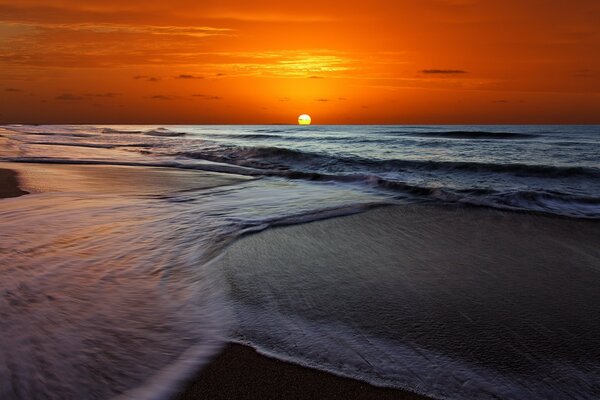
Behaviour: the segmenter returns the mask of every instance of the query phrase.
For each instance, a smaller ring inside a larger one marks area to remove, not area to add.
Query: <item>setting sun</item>
[[[307,114],[303,114],[298,117],[298,124],[301,125],[310,125],[311,123],[311,117]]]

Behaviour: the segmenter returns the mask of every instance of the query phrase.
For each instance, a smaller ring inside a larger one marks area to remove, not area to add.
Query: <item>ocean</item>
[[[0,128],[0,167],[16,170],[29,196],[0,200],[0,335],[0,398],[109,398],[143,387],[153,375],[168,386],[205,364],[226,340],[246,344],[269,356],[387,387],[407,389],[439,399],[591,399],[600,397],[600,291],[596,290],[600,281],[600,126],[533,125],[481,126],[188,126],[8,125]],[[165,367],[179,372],[165,374]]]

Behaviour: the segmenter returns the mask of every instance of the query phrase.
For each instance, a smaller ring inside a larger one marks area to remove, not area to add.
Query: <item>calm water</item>
[[[600,333],[596,287],[600,284],[599,253],[592,245],[600,212],[600,126],[7,126],[0,128],[0,161],[20,161],[22,176],[31,195],[0,201],[0,326],[0,398],[108,398],[148,383],[147,379],[184,356],[196,360],[186,367],[203,365],[225,340],[242,341],[274,356],[387,386],[408,387],[442,398],[473,398],[590,399],[600,392],[595,335]],[[456,214],[438,218],[415,215],[403,232],[403,216],[334,224],[309,246],[312,233],[281,237],[275,230],[251,246],[262,251],[223,254],[223,249],[242,235],[271,227],[358,213],[378,204],[469,205]],[[173,171],[218,171],[239,178],[215,187],[184,187],[179,183],[189,178],[144,170],[144,177],[106,166],[161,166]],[[534,216],[515,213],[496,229],[497,218],[485,213],[489,208],[565,217],[538,223]],[[61,172],[52,164],[103,165],[106,171]],[[133,183],[147,179],[164,188],[158,193],[138,190]],[[568,251],[575,253],[573,265],[556,260]],[[464,228],[454,236],[443,233],[455,223]],[[557,373],[567,378],[539,378]],[[473,356],[490,348],[484,359]],[[167,388],[173,374],[162,378]],[[335,242],[332,232],[345,233]],[[70,181],[62,186],[48,181]],[[270,251],[282,253],[269,259]]]

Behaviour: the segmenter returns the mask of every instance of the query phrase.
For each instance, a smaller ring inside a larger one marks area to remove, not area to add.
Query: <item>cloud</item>
[[[243,76],[273,76],[302,78],[323,79],[320,74],[342,73],[352,69],[353,60],[347,57],[346,53],[324,49],[305,51],[289,50],[257,52],[221,52],[211,54],[221,62],[212,65],[204,64],[208,67],[219,68],[228,67],[230,75]]]
[[[151,76],[142,75],[138,75],[133,77],[134,80],[144,80],[150,82],[156,82],[160,81],[160,78],[155,77]]]
[[[203,94],[194,94],[191,96],[201,98],[207,100],[221,100],[222,98],[223,97],[209,95]]]
[[[312,75],[314,76],[309,76],[308,79],[325,79],[324,77],[320,76]]]
[[[122,93],[105,92],[107,93],[90,93],[84,95],[87,97],[106,98],[111,98],[122,95],[120,94]]]
[[[326,102],[330,101],[329,99],[325,98],[319,98],[314,101],[322,102]]]
[[[203,26],[181,26],[159,25],[134,25],[114,23],[81,23],[77,22],[67,23],[37,22],[11,21],[12,26],[21,26],[30,29],[42,30],[46,32],[60,32],[71,33],[75,32],[86,33],[111,34],[113,33],[122,34],[152,35],[169,36],[188,36],[194,38],[216,36],[231,35],[232,29]]]
[[[499,99],[501,100],[496,100],[492,102],[494,103],[507,103],[510,101],[503,99]]]
[[[176,75],[175,79],[204,79],[204,77],[202,76],[196,76],[189,74],[181,74],[177,76]]]
[[[278,98],[278,101],[281,102],[288,102],[292,100],[288,97],[281,97],[283,98]]]
[[[580,78],[592,78],[593,76],[592,70],[586,69],[582,69],[577,71],[575,72],[577,73],[573,74],[573,77]]]
[[[65,93],[55,97],[56,100],[67,101],[76,101],[82,100],[86,99],[82,96],[75,95],[70,93]]]
[[[163,95],[151,95],[153,96],[149,96],[146,98],[157,100],[172,100],[173,98],[174,97]]]
[[[343,97],[338,97],[339,102],[340,101],[344,101],[348,99],[344,97]]]
[[[454,69],[425,69],[418,72],[428,74],[464,74],[468,73],[468,72],[464,70]]]
[[[14,88],[5,88],[5,92],[23,92],[23,90],[22,89]]]

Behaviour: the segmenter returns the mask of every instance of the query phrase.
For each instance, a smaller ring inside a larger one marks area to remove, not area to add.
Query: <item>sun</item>
[[[310,125],[311,123],[311,117],[307,114],[303,114],[298,117],[298,124],[301,125]]]

